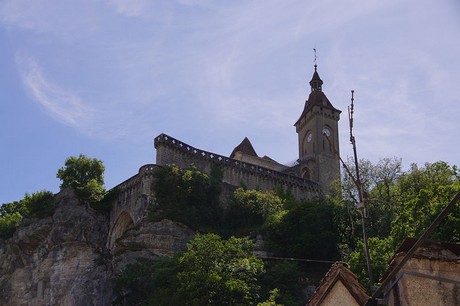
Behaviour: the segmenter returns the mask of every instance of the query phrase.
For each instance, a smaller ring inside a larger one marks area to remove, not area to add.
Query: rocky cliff
[[[109,217],[97,212],[77,199],[71,190],[64,190],[55,196],[57,207],[52,217],[41,219],[26,219],[10,239],[0,241],[0,305],[112,305],[112,278],[127,265],[140,257],[149,258],[172,254],[184,250],[188,241],[193,238],[195,232],[182,225],[168,220],[152,223],[143,220],[128,230],[119,238],[111,249],[106,248],[109,230]]]

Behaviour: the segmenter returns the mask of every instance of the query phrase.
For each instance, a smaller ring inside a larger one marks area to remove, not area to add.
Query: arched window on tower
[[[333,153],[334,151],[333,145],[334,143],[334,136],[332,130],[329,126],[325,125],[323,128],[322,132],[323,138],[322,136],[323,142],[323,151]]]
[[[303,149],[302,151],[304,155],[308,155],[309,154],[314,153],[314,136],[311,130],[309,130],[305,135],[304,139],[303,140]]]

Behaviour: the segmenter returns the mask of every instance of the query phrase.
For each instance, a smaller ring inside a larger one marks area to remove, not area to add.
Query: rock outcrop
[[[99,213],[77,199],[71,190],[64,190],[55,196],[57,206],[53,216],[42,219],[25,219],[10,239],[0,240],[0,305],[112,305],[112,278],[128,264],[141,257],[154,259],[160,256],[171,255],[185,249],[187,242],[194,237],[194,232],[183,225],[167,220],[155,223],[143,221],[135,225],[121,236],[111,250],[107,249],[107,241],[109,233],[109,217]]]

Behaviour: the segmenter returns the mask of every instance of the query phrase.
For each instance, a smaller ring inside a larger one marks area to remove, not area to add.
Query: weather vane
[[[314,52],[314,63],[315,65],[314,66],[316,71],[317,65],[317,53],[316,48],[313,48]]]

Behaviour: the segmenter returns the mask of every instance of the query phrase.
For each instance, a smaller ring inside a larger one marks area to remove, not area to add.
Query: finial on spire
[[[321,80],[317,71],[317,53],[316,48],[313,48],[314,54],[314,66],[315,70],[311,82],[310,80],[311,91],[322,91],[322,87],[323,81]]]
[[[317,70],[317,55],[316,48],[313,48],[314,52],[314,64],[315,62],[314,66],[316,72]]]

